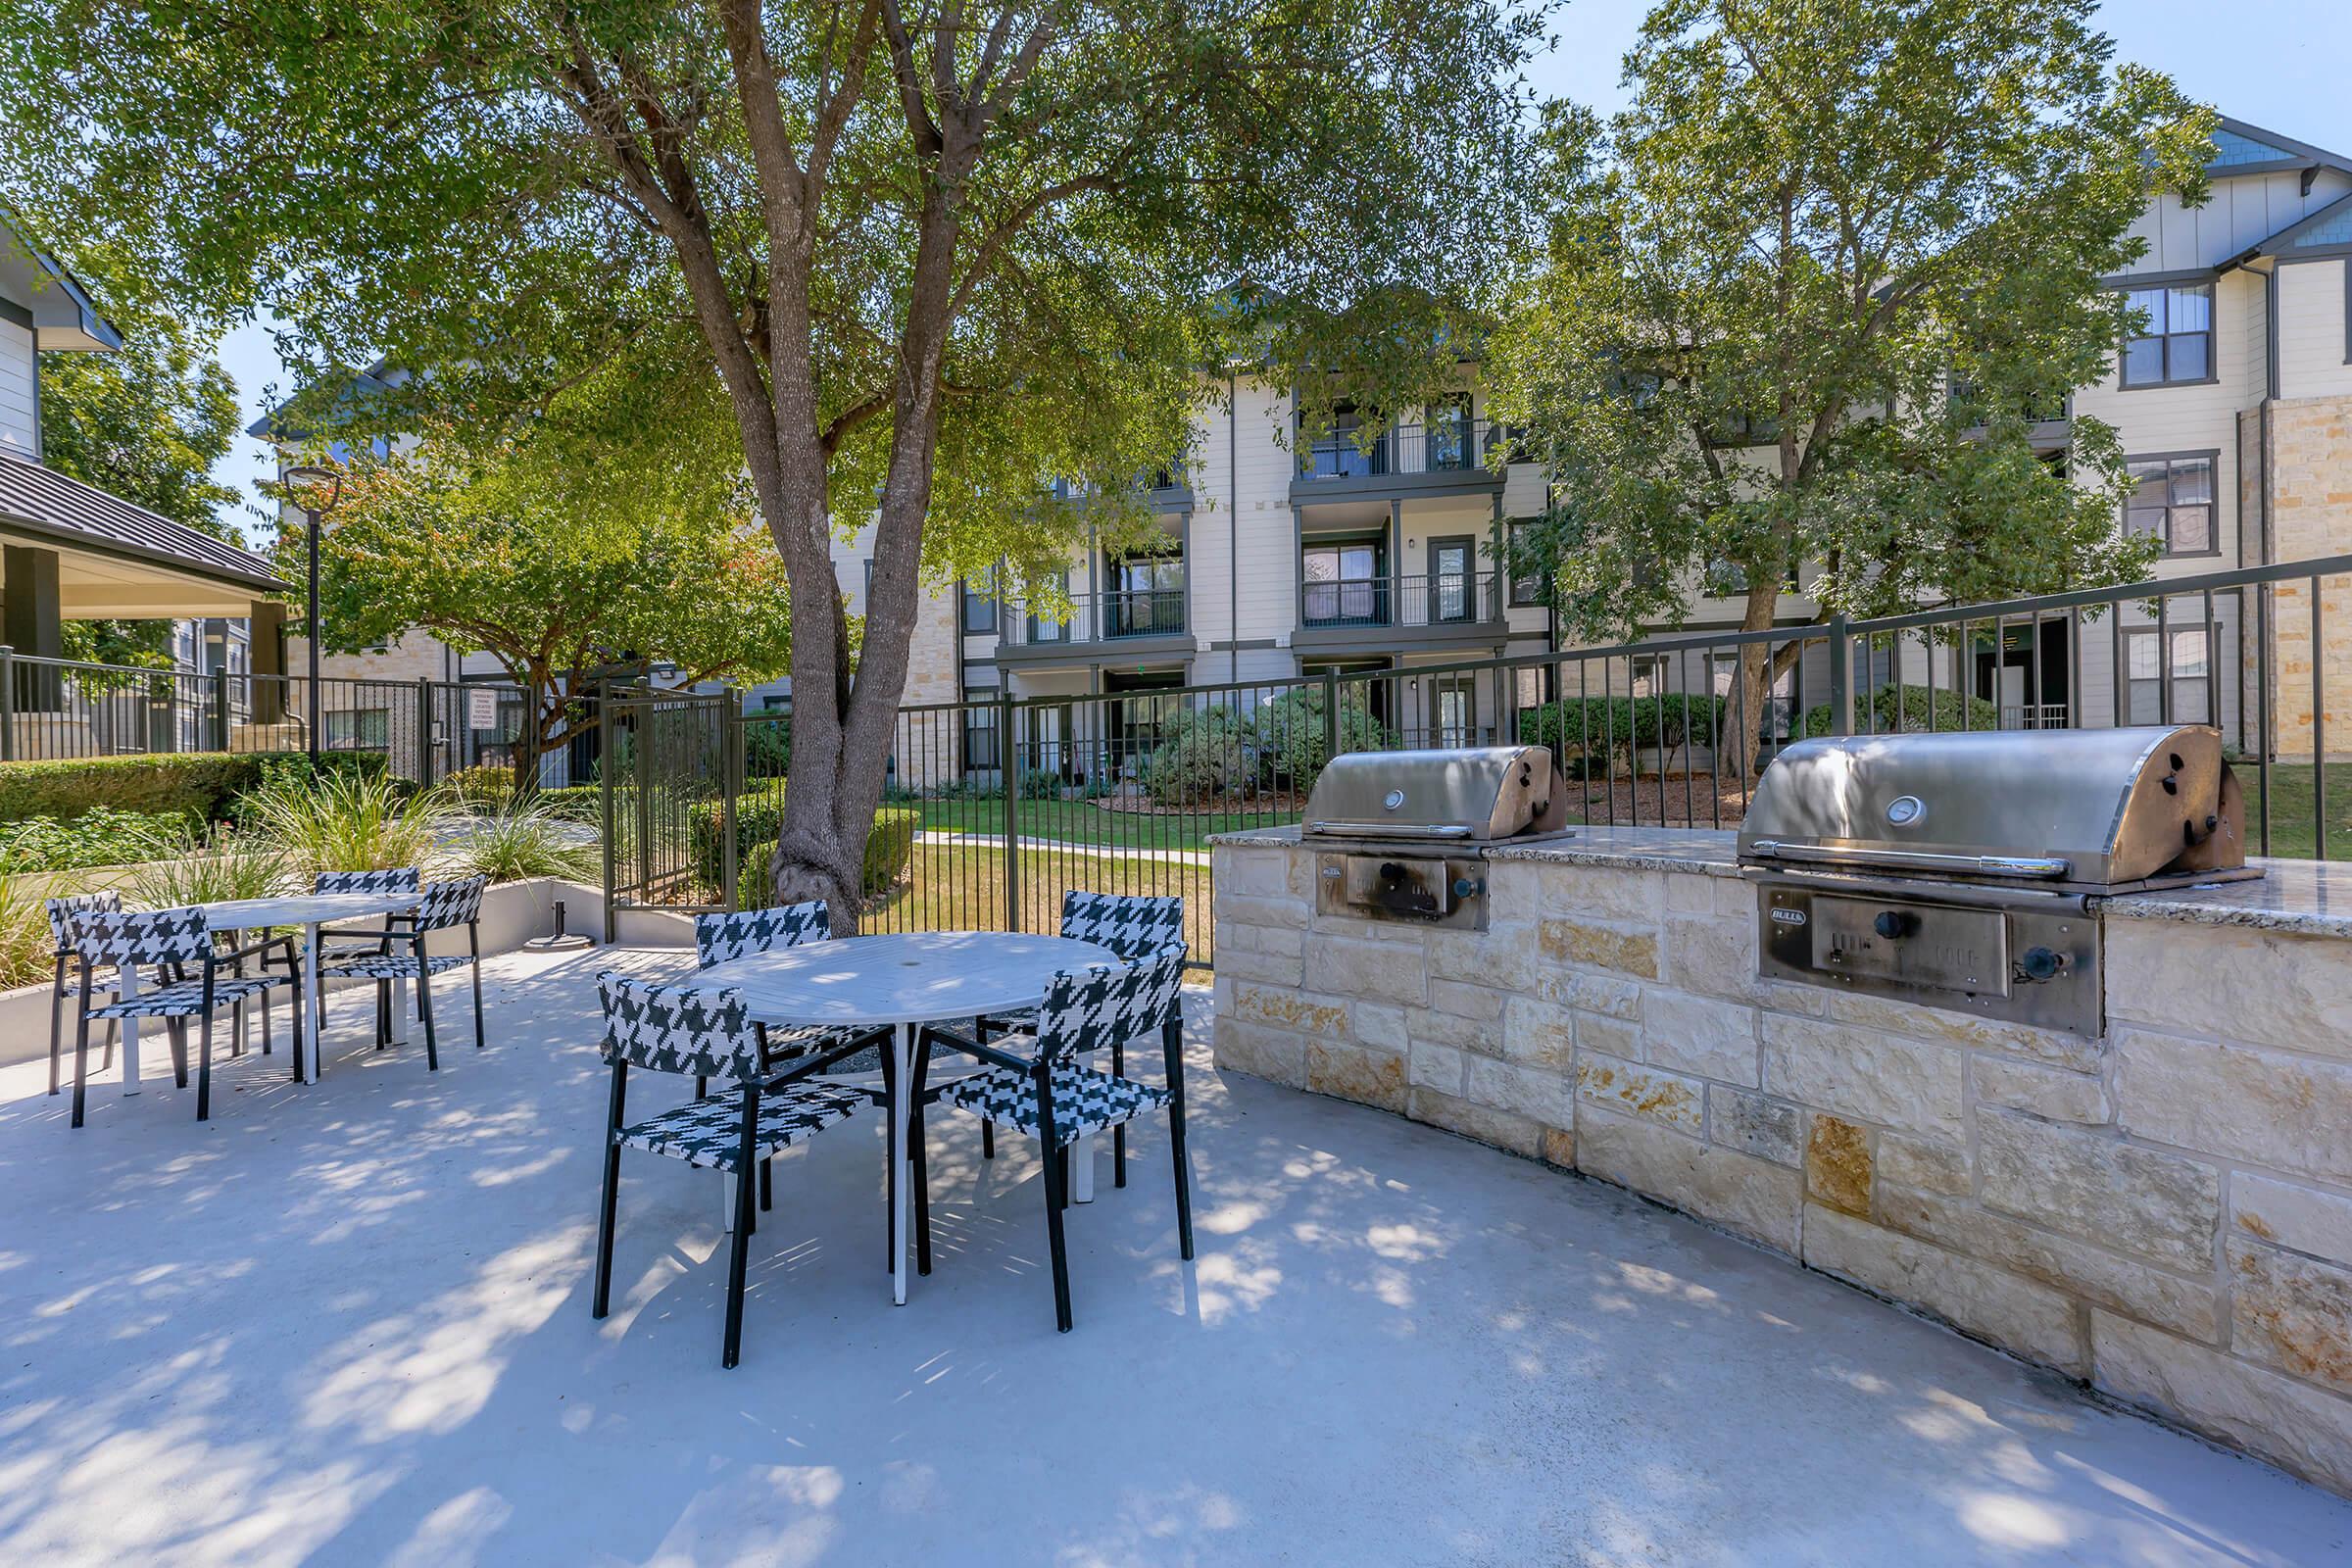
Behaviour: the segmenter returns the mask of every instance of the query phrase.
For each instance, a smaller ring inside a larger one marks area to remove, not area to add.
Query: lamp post
[[[291,500],[297,483],[312,487],[322,484],[327,487],[326,505],[315,509],[298,500],[294,503],[304,514],[307,523],[306,637],[309,698],[306,723],[308,756],[315,769],[319,754],[322,722],[322,702],[320,681],[319,551],[321,520],[339,502],[342,477],[338,470],[318,466],[302,466],[282,470],[280,480]]]

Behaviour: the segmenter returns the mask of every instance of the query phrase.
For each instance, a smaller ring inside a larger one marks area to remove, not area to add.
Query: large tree
[[[2144,252],[2132,227],[2158,183],[2200,199],[2211,120],[2158,74],[2113,62],[2113,44],[2089,26],[2095,0],[1668,0],[1651,13],[1625,65],[1633,102],[1609,122],[1566,104],[1546,110],[1541,181],[1546,242],[1493,348],[1498,408],[1553,478],[1554,505],[1508,552],[1514,573],[1546,579],[1569,631],[1603,640],[1684,617],[1698,590],[1742,599],[1741,630],[1772,628],[1793,572],[1822,612],[1864,615],[2131,579],[2147,562],[2149,545],[2120,533],[2125,468],[2113,428],[2078,416],[2063,467],[2035,454],[2032,426],[2108,369],[2129,325],[2124,298],[2100,282]],[[1745,651],[1741,711],[1764,712],[1764,683],[1798,657],[1794,641]]]
[[[525,694],[514,764],[517,789],[535,786],[540,757],[599,723],[596,705],[578,701],[599,678],[640,678],[662,664],[687,684],[721,677],[755,682],[781,674],[789,662],[792,614],[782,565],[755,521],[741,471],[714,441],[700,456],[633,438],[624,425],[655,414],[638,399],[643,384],[610,373],[566,392],[546,415],[490,437],[456,425],[428,425],[392,455],[349,463],[321,546],[321,610],[330,647],[364,649],[419,626],[460,650],[491,653]],[[301,536],[289,530],[279,552],[290,576],[300,572]]]
[[[70,195],[77,219],[137,230],[172,289],[265,303],[296,327],[310,357],[356,365],[377,350],[437,373],[413,385],[480,408],[525,403],[619,351],[723,385],[745,472],[793,589],[794,785],[773,875],[778,898],[824,897],[851,917],[925,581],[981,574],[1002,557],[1016,589],[1063,555],[1078,523],[1038,504],[1040,477],[1059,472],[1115,490],[1179,451],[1202,368],[1228,359],[1223,329],[1267,318],[1219,307],[1242,276],[1290,306],[1252,351],[1276,368],[1334,364],[1332,329],[1373,289],[1437,301],[1428,318],[1381,323],[1432,363],[1449,338],[1435,326],[1487,277],[1512,237],[1506,210],[1525,92],[1512,74],[1540,28],[1512,0],[1047,0],[983,7],[956,0],[378,0],[319,9],[268,0],[30,0],[0,22],[0,105],[16,143],[0,180]],[[871,519],[872,579],[862,655],[854,662],[829,555],[837,531]]]

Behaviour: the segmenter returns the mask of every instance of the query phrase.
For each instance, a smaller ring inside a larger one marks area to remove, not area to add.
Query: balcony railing
[[[1009,607],[1001,620],[1003,644],[1019,647],[1051,647],[1180,634],[1186,631],[1186,593],[1182,586],[1071,595],[1071,615],[1065,622],[1035,617],[1016,607]]]
[[[1306,581],[1300,587],[1299,625],[1312,628],[1471,625],[1502,619],[1502,574],[1489,570],[1422,576]]]
[[[1359,446],[1353,431],[1335,431],[1302,446],[1299,456],[1300,480],[1359,479],[1402,475],[1474,471],[1482,468],[1500,431],[1485,419],[1452,418],[1391,426],[1367,448]]]

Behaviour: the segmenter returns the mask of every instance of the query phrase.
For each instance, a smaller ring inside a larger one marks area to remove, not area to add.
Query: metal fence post
[[[1323,752],[1326,764],[1339,754],[1339,678],[1336,669],[1326,669],[1323,674]]]
[[[12,760],[16,758],[14,651],[11,646],[0,643],[0,760]]]
[[[215,671],[211,679],[212,699],[211,727],[214,751],[225,754],[230,751],[230,713],[229,675],[225,669]]]
[[[1834,613],[1829,622],[1830,729],[1832,734],[1841,736],[1852,735],[1854,722],[1854,703],[1852,647],[1847,618],[1843,613]]]
[[[604,941],[609,946],[614,941],[616,930],[616,868],[614,841],[615,816],[610,761],[614,734],[610,680],[598,683],[598,710],[601,745],[599,771],[603,881]]]
[[[422,787],[430,787],[434,782],[432,730],[433,709],[433,685],[428,677],[418,677],[416,681],[416,742],[417,783]]]
[[[721,823],[722,904],[729,911],[740,907],[741,847],[739,840],[739,799],[744,786],[744,734],[739,718],[740,698],[732,684],[722,684],[716,710],[720,731],[721,757]]]
[[[1000,771],[1004,781],[1004,860],[1006,930],[1016,932],[1022,929],[1021,915],[1018,801],[1021,771],[1017,741],[1013,728],[1015,712],[1008,685],[1000,688],[999,709]]]

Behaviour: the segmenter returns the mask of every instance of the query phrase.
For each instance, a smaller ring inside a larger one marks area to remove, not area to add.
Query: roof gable
[[[2296,139],[2227,116],[2221,118],[2213,136],[2217,151],[2205,170],[2211,177],[2222,178],[2321,166],[2352,173],[2352,159]]]
[[[0,456],[0,524],[47,536],[68,547],[77,546],[119,556],[128,555],[266,594],[285,588],[266,560],[30,461]]]

